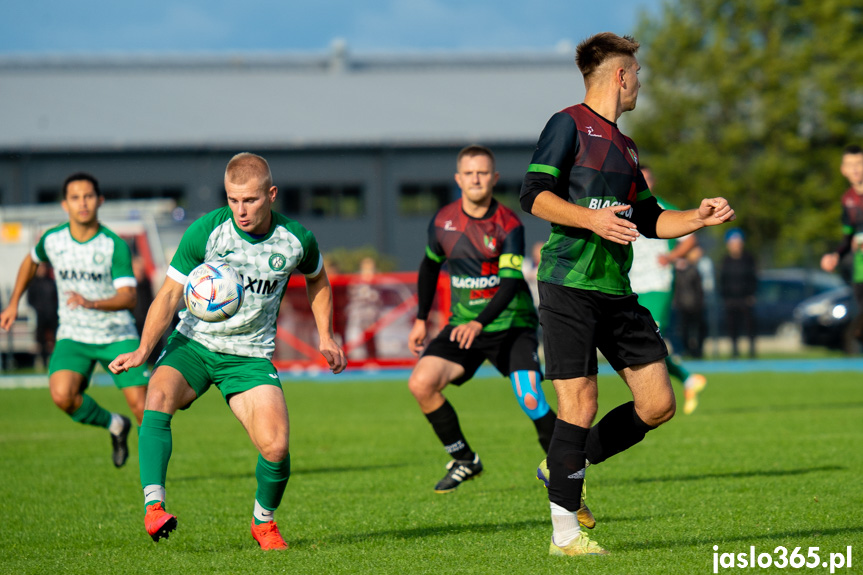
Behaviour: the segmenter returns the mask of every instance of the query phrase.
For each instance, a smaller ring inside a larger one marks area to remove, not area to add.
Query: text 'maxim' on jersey
[[[58,309],[59,321],[57,340],[68,339],[83,343],[96,344],[106,344],[138,337],[134,318],[130,310],[106,311],[81,307],[70,308],[66,303],[69,292],[76,292],[89,301],[105,300],[115,296],[120,287],[136,287],[137,283],[132,270],[131,253],[125,241],[104,226],[100,226],[96,234],[85,242],[79,242],[73,238],[67,222],[45,232],[31,252],[31,259],[35,262],[48,262],[53,266],[59,301]]]
[[[195,221],[184,234],[168,269],[168,276],[184,286],[190,272],[198,265],[205,262],[226,262],[241,276],[245,291],[245,300],[237,314],[224,322],[210,323],[200,320],[185,310],[180,312],[179,332],[203,345],[211,351],[241,356],[271,359],[274,351],[279,308],[291,273],[296,269],[307,276],[315,276],[322,270],[323,262],[315,236],[299,223],[275,212],[269,232],[261,238],[254,237],[239,229],[234,222],[230,208],[226,206],[209,213]]]

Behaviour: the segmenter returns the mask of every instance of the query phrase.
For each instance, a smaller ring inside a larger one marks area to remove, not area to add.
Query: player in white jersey
[[[59,322],[56,345],[49,364],[49,386],[53,402],[77,422],[105,428],[111,432],[114,465],[121,468],[128,456],[127,437],[131,427],[130,419],[102,407],[85,392],[97,360],[105,367],[117,354],[137,349],[139,340],[131,310],[136,304],[136,283],[131,264],[131,253],[127,244],[98,221],[98,209],[104,201],[96,179],[90,174],[74,173],[64,181],[62,206],[69,216],[69,221],[46,231],[20,266],[9,305],[0,315],[0,327],[8,331],[16,319],[19,302],[35,274],[39,263],[48,262],[53,266],[57,283]],[[122,390],[130,407],[138,422],[142,420],[147,380],[144,367],[140,366],[126,373],[113,375],[115,385]]]
[[[287,549],[273,517],[285,491],[290,473],[288,412],[277,372],[272,362],[278,310],[290,275],[295,269],[305,275],[308,296],[320,340],[319,349],[334,374],[346,369],[345,355],[333,338],[332,291],[315,237],[300,224],[271,210],[277,194],[266,159],[244,152],[229,160],[224,179],[228,206],[205,215],[192,224],[182,238],[163,285],[149,310],[138,350],[118,356],[109,366],[116,374],[144,363],[180,306],[188,274],[203,261],[225,261],[244,277],[245,300],[237,315],[221,323],[205,323],[183,310],[180,322],[156,364],[150,383],[139,438],[139,458],[145,505],[145,528],[154,541],[167,536],[177,527],[177,518],[165,511],[165,481],[172,443],[170,421],[177,410],[186,408],[212,385],[217,386],[259,453],[255,475],[258,481],[251,527],[252,535],[263,549]]]
[[[632,243],[633,259],[629,275],[632,291],[638,295],[638,303],[647,308],[661,329],[669,329],[674,285],[674,262],[687,256],[698,244],[694,233],[679,239],[653,239],[642,236]],[[684,414],[691,414],[698,406],[698,395],[706,385],[706,379],[703,375],[689,372],[678,357],[669,354],[665,359],[666,366],[670,375],[682,382],[684,387]],[[641,169],[649,189],[654,190],[654,178],[651,168],[642,164]],[[653,194],[662,209],[677,209],[677,208]]]

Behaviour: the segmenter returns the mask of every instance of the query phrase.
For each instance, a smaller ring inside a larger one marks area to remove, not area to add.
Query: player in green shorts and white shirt
[[[128,244],[98,221],[98,209],[105,200],[93,175],[79,172],[71,175],[64,181],[62,206],[69,215],[69,221],[46,231],[20,266],[9,305],[0,315],[0,327],[8,331],[16,320],[19,301],[35,274],[39,263],[48,261],[54,268],[59,298],[59,325],[56,344],[49,363],[49,387],[54,403],[78,422],[108,429],[111,433],[114,465],[121,468],[128,458],[127,437],[132,425],[128,417],[104,409],[85,392],[96,363],[100,363],[106,368],[115,355],[137,349],[139,342],[132,311],[136,303],[136,283],[131,264],[131,254]],[[142,421],[147,380],[143,365],[113,377],[115,385],[122,390],[129,405],[138,422]]]
[[[684,257],[697,246],[697,239],[693,233],[678,239],[656,239],[641,237],[631,244],[633,249],[633,258],[629,276],[632,291],[638,295],[638,303],[647,308],[660,328],[669,329],[674,285],[674,262]],[[683,382],[685,403],[683,410],[685,414],[691,414],[698,406],[698,395],[706,385],[706,379],[703,375],[690,373],[678,358],[670,354],[664,358],[669,375]],[[649,190],[654,190],[654,179],[652,169],[642,163],[641,169]],[[663,210],[676,210],[677,208],[654,194],[658,203]]]
[[[154,541],[167,536],[177,527],[177,518],[165,511],[165,480],[172,447],[171,420],[177,409],[185,409],[212,385],[217,386],[259,453],[255,476],[258,482],[250,531],[262,549],[287,549],[272,515],[281,502],[290,473],[288,412],[277,372],[271,361],[275,346],[277,312],[289,278],[295,269],[305,275],[309,300],[320,338],[319,349],[334,374],[346,369],[345,355],[333,338],[332,291],[315,237],[300,224],[271,210],[277,194],[266,159],[244,152],[229,161],[224,178],[229,206],[213,211],[194,222],[184,234],[163,285],[149,309],[138,350],[118,356],[109,366],[116,374],[144,363],[182,303],[188,274],[201,262],[225,261],[244,278],[245,300],[237,315],[221,323],[205,323],[184,310],[180,314],[180,322],[159,359],[150,382],[139,438],[139,459],[145,503],[145,528]]]

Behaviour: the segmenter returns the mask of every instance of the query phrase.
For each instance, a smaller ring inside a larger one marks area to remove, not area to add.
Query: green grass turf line
[[[691,416],[678,415],[631,450],[588,470],[588,501],[599,523],[591,535],[612,553],[608,557],[548,558],[550,523],[545,491],[532,474],[542,455],[531,424],[518,407],[504,378],[478,380],[445,392],[459,414],[464,431],[486,466],[485,474],[447,495],[433,494],[432,487],[443,474],[447,457],[403,382],[322,385],[285,382],[290,417],[293,472],[277,521],[291,549],[283,553],[261,553],[249,533],[254,493],[256,452],[215,389],[173,419],[174,451],[168,474],[167,508],[179,517],[179,527],[168,540],[155,545],[144,531],[135,434],[130,435],[131,458],[125,468],[116,471],[110,462],[110,440],[105,431],[75,424],[52,404],[47,390],[8,390],[0,392],[0,496],[4,519],[0,525],[0,573],[201,573],[588,573],[592,575],[654,573],[712,573],[714,544],[723,552],[773,552],[776,547],[819,547],[823,558],[852,544],[857,558],[850,573],[863,572],[863,379],[856,373],[821,374],[732,374],[711,376],[698,410]],[[612,376],[600,378],[600,408],[602,413],[630,398],[623,382]],[[91,393],[105,407],[129,413],[119,390],[95,387]],[[829,569],[756,569],[726,570],[739,573],[799,572],[828,573]]]

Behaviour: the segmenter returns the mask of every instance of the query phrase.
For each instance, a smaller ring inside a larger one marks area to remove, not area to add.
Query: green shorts
[[[82,391],[87,388],[97,361],[111,375],[117,388],[123,388],[137,386],[147,386],[149,375],[147,366],[140,366],[118,374],[111,373],[108,366],[118,355],[134,351],[140,346],[137,337],[107,344],[94,344],[84,343],[69,339],[64,339],[57,341],[49,362],[49,375],[61,370],[68,370],[84,375],[85,381]]]
[[[647,292],[649,293],[638,294],[638,303],[647,308],[660,328],[665,329],[669,329],[672,300],[673,294],[670,292]]]
[[[156,367],[169,366],[179,371],[199,398],[213,385],[217,386],[227,403],[231,395],[243,392],[261,385],[271,385],[282,388],[276,369],[270,360],[264,358],[246,357],[212,351],[176,331],[169,337],[166,346],[156,363]]]

